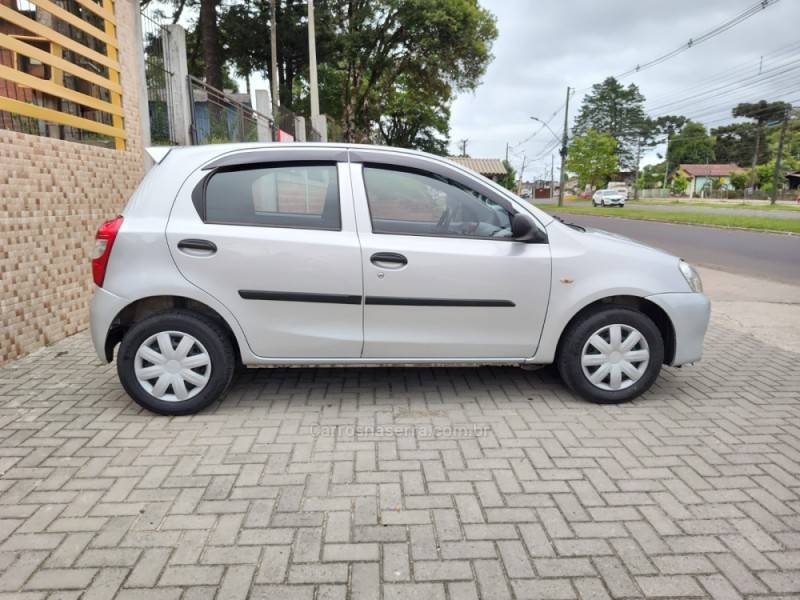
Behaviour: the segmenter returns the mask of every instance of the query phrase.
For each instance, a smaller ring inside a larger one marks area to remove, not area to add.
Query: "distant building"
[[[800,170],[795,172],[785,174],[789,185],[789,189],[800,189]]]
[[[506,175],[506,169],[501,159],[479,158],[456,156],[451,156],[447,159],[463,167],[472,170],[486,177],[495,181]]]
[[[678,172],[689,180],[689,184],[687,190],[690,196],[698,195],[715,189],[724,190],[733,189],[731,181],[731,175],[737,173],[745,173],[746,170],[733,163],[726,164],[680,164]]]

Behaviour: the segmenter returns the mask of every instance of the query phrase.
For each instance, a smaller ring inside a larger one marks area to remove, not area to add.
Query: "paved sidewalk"
[[[144,598],[220,598],[438,600],[561,598],[799,598],[800,582],[800,355],[771,347],[752,337],[715,324],[709,334],[706,360],[695,368],[667,369],[654,390],[638,402],[620,407],[594,406],[574,399],[551,374],[510,368],[257,370],[241,375],[225,402],[194,418],[164,418],[141,411],[122,392],[112,367],[99,365],[84,333],[0,369],[0,598]]]

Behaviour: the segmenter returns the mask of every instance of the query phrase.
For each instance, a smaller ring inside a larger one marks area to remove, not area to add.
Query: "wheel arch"
[[[560,333],[555,353],[558,357],[565,334],[575,322],[584,316],[606,306],[620,306],[632,308],[640,311],[652,320],[661,334],[664,345],[664,364],[671,364],[675,354],[676,346],[676,337],[674,325],[666,312],[660,306],[644,297],[629,295],[612,295],[595,300],[579,309],[569,320]]]
[[[241,346],[232,326],[218,311],[202,302],[185,296],[164,294],[145,297],[133,301],[119,311],[112,321],[106,336],[104,349],[107,362],[112,362],[114,349],[121,341],[126,331],[135,323],[155,314],[171,310],[179,309],[202,314],[212,319],[220,325],[228,335],[238,361],[242,360]]]

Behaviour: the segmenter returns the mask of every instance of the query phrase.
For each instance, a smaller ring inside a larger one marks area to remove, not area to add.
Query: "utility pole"
[[[520,171],[519,178],[519,182],[517,188],[517,194],[521,193],[524,179],[524,172],[526,167],[527,159],[526,155],[527,154],[523,153],[523,159]]]
[[[509,152],[509,144],[507,141],[506,145],[505,156],[505,161],[508,162]]]
[[[554,154],[551,154],[551,160],[550,183],[550,199],[552,202],[552,200],[554,193]]]
[[[758,162],[758,160],[761,132],[761,127],[760,122],[756,124],[756,135],[752,165],[750,177],[751,195],[755,196],[755,191],[757,179],[757,174],[756,169]]]
[[[568,137],[568,122],[570,93],[570,86],[567,87],[566,96],[564,124],[561,151],[560,149],[561,159],[561,164],[560,181],[558,197],[558,205],[559,207],[563,206],[564,189],[566,178],[565,162],[567,157]]]
[[[461,141],[460,139],[461,150],[461,154],[462,158],[467,156],[466,150],[469,139],[462,139]]]
[[[669,163],[668,154],[669,150],[670,136],[667,132],[666,144],[665,161],[665,172],[664,176],[663,189],[666,190],[667,186],[668,177],[669,169]]]
[[[319,116],[319,97],[318,92],[317,69],[315,38],[314,0],[308,0],[308,35],[309,57],[309,75],[310,97],[310,108],[312,123],[313,125]]]
[[[270,35],[271,57],[271,78],[272,104],[274,135],[274,141],[277,141],[280,122],[278,111],[280,101],[279,98],[279,86],[277,62],[277,28],[276,5],[279,0],[271,0],[270,5]]]
[[[790,107],[787,106],[784,116],[783,124],[781,130],[778,147],[775,167],[773,175],[773,182],[770,202],[773,206],[776,202],[778,197],[778,187],[780,175],[783,150],[790,116]]]
[[[641,156],[641,140],[640,136],[637,140],[637,148],[636,161],[634,173],[634,199],[636,202],[639,198],[639,184],[638,180],[639,174],[639,167]]]

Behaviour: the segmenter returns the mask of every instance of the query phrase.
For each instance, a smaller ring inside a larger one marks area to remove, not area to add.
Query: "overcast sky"
[[[467,153],[475,157],[504,157],[507,141],[514,147],[510,158],[518,170],[524,153],[538,160],[526,170],[525,179],[542,176],[550,164],[550,153],[539,157],[555,140],[546,129],[525,144],[518,144],[540,128],[529,116],[547,119],[563,104],[567,85],[580,90],[571,98],[570,117],[575,116],[586,88],[610,75],[616,75],[659,56],[708,31],[755,4],[753,0],[479,0],[496,16],[499,35],[492,50],[495,56],[479,88],[473,93],[460,95],[454,103],[451,124],[451,153],[459,153],[458,140],[468,138]],[[636,83],[647,99],[651,114],[682,114],[705,122],[712,127],[723,124],[733,105],[741,101],[772,100],[800,100],[800,0],[782,0],[730,30],[659,65],[621,81]],[[761,55],[764,59],[762,78],[744,80],[740,85],[730,85],[743,78],[757,76]],[[557,114],[550,126],[558,133],[563,126],[563,113]],[[658,161],[656,154],[648,155],[644,163]],[[686,97],[706,92],[693,100]]]

